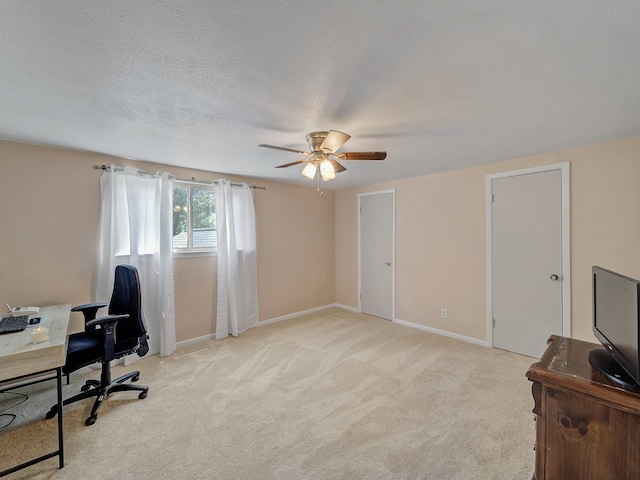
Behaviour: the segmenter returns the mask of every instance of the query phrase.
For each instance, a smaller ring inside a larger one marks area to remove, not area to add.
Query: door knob
[[[553,281],[557,281],[559,278],[560,277],[556,274],[551,274],[549,278]]]
[[[385,264],[386,266],[390,266],[391,264],[391,262],[390,261],[386,261]]]

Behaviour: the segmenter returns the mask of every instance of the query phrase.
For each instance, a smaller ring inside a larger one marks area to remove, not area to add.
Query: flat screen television
[[[640,391],[640,281],[628,277],[597,266],[592,266],[593,295],[593,333],[606,349],[596,348],[590,352],[589,358],[591,365],[614,382],[628,388]]]

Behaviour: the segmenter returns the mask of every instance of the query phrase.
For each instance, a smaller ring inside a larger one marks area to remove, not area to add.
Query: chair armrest
[[[74,307],[70,310],[75,312],[78,311],[84,311],[84,310],[96,308],[97,309],[105,307],[109,304],[106,303],[88,303],[90,304],[85,304]]]
[[[117,315],[109,315],[97,318],[90,321],[86,323],[86,327],[94,327],[100,325],[100,326],[104,325],[113,324],[113,325],[117,324],[117,321],[121,319],[128,318],[130,314],[123,314]]]
[[[70,310],[73,312],[82,312],[84,316],[85,326],[85,331],[91,330],[95,329],[95,326],[87,327],[87,325],[91,320],[95,319],[97,312],[100,308],[106,307],[109,304],[103,303],[91,303],[89,304],[85,304],[74,307]]]
[[[103,360],[107,362],[114,359],[115,335],[116,331],[115,326],[120,319],[128,318],[130,314],[122,314],[118,315],[109,315],[88,321],[86,325],[88,329],[95,329],[98,325],[104,336],[104,345]]]

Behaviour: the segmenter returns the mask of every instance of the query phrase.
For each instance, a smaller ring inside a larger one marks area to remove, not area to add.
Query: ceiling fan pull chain
[[[317,192],[321,195],[319,196],[323,196],[323,192],[321,188],[322,178],[322,176],[319,171],[317,174],[318,181]]]

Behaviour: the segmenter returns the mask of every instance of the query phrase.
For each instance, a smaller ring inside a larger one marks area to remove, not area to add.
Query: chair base
[[[146,398],[148,390],[148,386],[128,384],[123,383],[129,380],[133,382],[139,381],[140,371],[134,371],[117,378],[107,385],[103,385],[99,380],[88,379],[81,388],[81,392],[63,401],[63,406],[88,398],[96,397],[94,404],[89,417],[85,420],[85,425],[89,426],[94,424],[97,418],[99,410],[103,402],[111,393],[122,391],[139,391],[138,399],[142,399]],[[57,405],[53,405],[45,416],[48,420],[52,418],[57,414]]]

